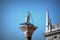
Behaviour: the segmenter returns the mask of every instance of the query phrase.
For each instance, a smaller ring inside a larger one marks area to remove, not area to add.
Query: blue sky
[[[31,23],[33,23],[34,21],[34,25],[38,27],[36,31],[34,32],[32,36],[32,40],[45,40],[44,36],[43,35],[43,34],[45,30],[45,20],[46,22],[45,15],[46,9],[50,10],[49,11],[49,15],[51,19],[52,24],[55,24],[60,23],[60,17],[59,19],[60,15],[60,1],[58,0],[0,0],[0,39],[3,40],[25,40],[24,34],[21,30],[21,29],[18,28],[22,26],[18,24],[25,22],[23,21],[25,21],[26,13],[28,10],[30,12],[32,16],[30,20]],[[33,18],[33,22],[32,22],[32,18]]]

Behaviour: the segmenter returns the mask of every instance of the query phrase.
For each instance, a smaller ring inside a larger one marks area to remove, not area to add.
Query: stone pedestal
[[[34,31],[35,31],[37,27],[33,26],[35,25],[29,24],[27,24],[19,28],[24,32],[25,38],[25,40],[31,40],[32,35]]]

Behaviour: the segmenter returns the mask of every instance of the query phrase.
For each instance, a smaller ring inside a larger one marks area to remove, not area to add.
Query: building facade
[[[54,24],[56,25],[51,24],[51,19],[49,17],[49,13],[47,9],[46,12],[46,29],[44,33],[44,38],[45,36],[46,40],[60,40],[60,24]]]

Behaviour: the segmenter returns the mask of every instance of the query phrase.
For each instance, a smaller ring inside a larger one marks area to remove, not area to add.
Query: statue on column
[[[29,23],[30,19],[30,17],[31,13],[30,15],[28,11],[25,19],[25,23]]]

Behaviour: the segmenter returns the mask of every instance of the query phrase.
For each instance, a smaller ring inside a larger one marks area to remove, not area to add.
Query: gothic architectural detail
[[[47,40],[60,40],[60,24],[52,25],[51,23],[51,19],[49,17],[49,13],[47,9],[46,11],[46,32],[45,30],[44,35],[46,39]]]
[[[23,23],[19,24],[24,26],[20,27],[20,29],[24,32],[25,38],[25,40],[31,40],[31,39],[33,32],[38,28],[36,27],[32,24],[30,22],[30,15],[28,11],[27,14],[27,15],[25,19],[25,23]]]

